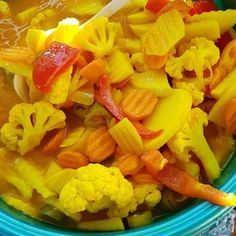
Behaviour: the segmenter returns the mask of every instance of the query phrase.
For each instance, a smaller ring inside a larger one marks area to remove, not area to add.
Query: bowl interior
[[[57,236],[65,234],[69,236],[78,235],[142,235],[146,234],[149,235],[167,235],[175,233],[175,235],[194,235],[207,228],[220,218],[230,211],[231,208],[216,206],[209,203],[198,200],[193,200],[186,206],[180,210],[168,216],[158,219],[156,219],[152,225],[137,229],[129,230],[122,232],[95,233],[67,231],[37,220],[31,218],[22,214],[0,201],[0,231],[4,232],[8,235],[26,235],[24,236],[42,235],[46,236],[51,235]],[[236,153],[232,153],[230,161],[224,169],[221,176],[213,185],[218,188],[227,192],[236,192]]]
[[[0,201],[0,235],[21,235],[29,236],[42,235],[47,236],[51,235],[55,236],[66,235],[70,236],[77,235],[124,235],[128,236],[135,235],[145,235],[143,234],[159,236],[160,235],[168,235],[172,234],[177,235],[196,235],[211,225],[218,219],[223,216],[232,209],[228,207],[221,207],[213,205],[209,203],[198,200],[194,200],[188,204],[188,205],[172,214],[159,219],[156,219],[152,225],[137,229],[129,230],[122,232],[98,233],[67,231],[37,220],[31,218],[22,214]],[[214,184],[215,187],[228,192],[236,192],[236,153],[231,155],[231,160],[222,172],[221,176]],[[220,9],[224,9],[220,0],[214,0]]]

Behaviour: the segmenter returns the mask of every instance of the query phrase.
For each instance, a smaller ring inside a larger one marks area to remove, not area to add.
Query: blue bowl
[[[68,235],[66,236],[84,235],[88,236],[109,235],[120,235],[131,236],[144,235],[167,236],[171,235],[192,236],[197,235],[214,224],[217,221],[224,217],[231,209],[230,207],[222,207],[213,205],[209,203],[198,200],[196,200],[184,208],[168,216],[155,220],[153,224],[145,227],[119,232],[101,233],[79,232],[64,230],[40,221],[33,219],[22,214],[0,201],[0,235],[9,236],[61,236]],[[231,160],[223,171],[220,178],[214,183],[214,186],[224,191],[236,193],[236,152],[232,156]],[[221,1],[215,1],[219,8],[224,9]]]

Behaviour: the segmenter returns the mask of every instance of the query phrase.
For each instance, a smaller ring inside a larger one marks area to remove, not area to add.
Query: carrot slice
[[[61,130],[57,131],[55,135],[50,139],[48,143],[44,146],[42,151],[45,153],[54,152],[58,150],[60,145],[63,141],[66,136],[66,129],[59,129]]]
[[[85,146],[85,153],[89,158],[90,162],[95,162],[99,163],[106,159],[113,154],[114,150],[115,152],[116,143],[108,131],[107,127],[101,127],[97,129],[89,136]]]
[[[144,55],[144,58],[146,63],[150,69],[158,69],[162,68],[165,64],[167,60],[168,56],[168,54],[167,54],[163,56],[151,55]]]
[[[154,179],[152,175],[147,173],[138,173],[133,175],[132,176],[132,177],[135,182],[135,183],[140,184],[146,184],[144,183],[151,184],[157,184],[158,182],[158,181]]]
[[[147,170],[149,173],[154,175],[160,170],[162,170],[168,161],[167,160],[159,151],[154,150],[150,150],[150,151],[144,153],[141,157],[141,158],[144,162]]]
[[[141,160],[138,156],[134,154],[128,154],[130,153],[126,154],[117,158],[116,163],[115,161],[114,166],[118,167],[123,175],[125,176],[130,175],[132,175],[138,172],[144,165],[141,161]]]
[[[141,89],[143,90],[134,90],[128,95],[125,98],[122,102],[121,105],[122,110],[127,117],[131,120],[138,121],[143,119],[149,116],[153,111],[156,105],[158,100],[154,93],[148,90],[147,90]]]
[[[100,77],[104,72],[105,63],[104,62],[101,58],[97,58],[99,59],[96,59],[91,62],[80,70],[80,74],[81,76],[86,78],[90,80],[91,82],[96,83],[97,83]]]
[[[60,166],[64,168],[71,168],[76,169],[82,166],[85,166],[89,164],[89,161],[87,157],[81,153],[80,152],[72,151],[65,151],[61,153],[57,156],[57,161]]]
[[[224,118],[226,130],[233,134],[236,134],[236,98],[235,98],[231,100],[226,104],[224,111]]]

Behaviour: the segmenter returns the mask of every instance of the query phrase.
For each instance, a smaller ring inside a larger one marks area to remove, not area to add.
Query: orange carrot
[[[97,83],[100,77],[104,72],[104,69],[105,65],[103,59],[99,58],[94,60],[85,66],[85,67],[80,70],[80,74],[81,76],[86,78],[92,82],[95,83]]]
[[[79,54],[83,57],[84,57],[87,63],[89,63],[93,61],[94,60],[94,56],[91,52],[83,50],[80,50]]]
[[[44,153],[48,153],[57,151],[58,150],[60,145],[63,141],[66,135],[66,129],[61,129],[59,130],[58,130],[52,138],[51,138],[47,144],[45,144],[42,150]]]
[[[130,78],[126,79],[114,84],[115,87],[119,89],[122,89],[123,88],[129,83],[130,79],[128,79]]]
[[[102,126],[94,131],[88,138],[85,147],[85,153],[89,158],[90,162],[95,162],[99,163],[111,156],[115,150],[116,144],[116,143],[112,137],[109,133],[107,127]]]
[[[236,65],[236,38],[228,43],[224,49],[218,62],[218,63],[214,69],[213,74],[213,76],[210,83],[210,88],[211,90],[215,88],[233,69]]]
[[[151,184],[157,184],[158,182],[158,181],[154,179],[152,175],[147,173],[138,173],[133,175],[132,176],[132,177],[135,182],[135,183],[140,184],[146,184],[144,183]]]
[[[131,91],[129,95],[127,95],[123,101],[122,100],[121,107],[123,112],[130,120],[137,121],[141,120],[149,116],[153,111],[156,105],[158,100],[154,93],[148,90],[141,89],[143,90],[135,90]]]
[[[165,64],[168,58],[168,54],[167,54],[163,56],[149,55],[145,55],[144,58],[146,63],[150,69],[158,69],[162,68]]]
[[[86,60],[83,56],[79,55],[81,54],[79,53],[77,58],[76,65],[77,67],[81,69],[82,68],[86,66],[88,64]]]
[[[136,173],[144,166],[140,159],[137,155],[133,154],[130,154],[128,153],[124,155],[117,158],[114,164],[114,166],[118,167],[123,175],[125,176],[128,175],[132,175]]]
[[[226,104],[224,111],[224,116],[225,126],[226,130],[233,134],[236,134],[236,98],[235,98],[231,100]]]
[[[144,162],[147,170],[150,174],[154,175],[160,170],[162,170],[168,161],[167,160],[159,151],[153,150],[152,150],[145,152],[141,157],[141,158]]]
[[[85,166],[89,164],[89,161],[87,157],[81,153],[80,152],[72,151],[65,151],[61,153],[57,156],[57,161],[60,166],[64,168],[71,168],[76,169],[82,166]]]

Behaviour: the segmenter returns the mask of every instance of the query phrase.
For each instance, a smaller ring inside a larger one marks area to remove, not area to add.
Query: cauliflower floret
[[[193,102],[193,106],[197,106],[203,102],[204,98],[204,93],[200,90],[198,88],[194,83],[187,81],[185,81],[173,80],[173,86],[174,88],[178,88],[186,90],[191,94]]]
[[[128,215],[136,210],[138,205],[145,204],[148,208],[152,208],[161,201],[161,193],[158,188],[159,188],[159,186],[155,184],[139,184],[134,186],[134,195],[132,200],[130,204],[123,208],[118,208],[115,206],[110,208],[108,212],[109,217],[127,217]]]
[[[202,163],[207,175],[209,180],[213,180],[219,177],[220,173],[220,168],[214,154],[211,150],[208,144],[204,135],[204,131],[203,127],[207,125],[208,121],[207,114],[202,111],[202,110],[198,108],[191,109],[191,111],[187,120],[179,131],[169,140],[168,145],[171,151],[175,154],[177,158],[183,161],[187,161],[191,158],[190,152],[195,153]]]
[[[196,73],[198,83],[200,88],[204,88],[204,78],[203,74],[204,70],[209,69],[207,70],[212,71],[211,67],[217,63],[220,57],[220,52],[218,47],[214,43],[214,42],[207,39],[203,37],[197,37],[190,40],[190,42],[184,43],[180,46],[178,51],[179,57],[175,57],[173,56],[167,61],[165,69],[168,74],[172,77],[176,79],[183,79],[183,74],[182,74],[184,70],[191,71],[195,71]]]
[[[50,103],[55,104],[61,104],[65,102],[66,102],[69,92],[71,84],[71,80],[72,68],[71,66],[70,68],[56,78],[54,83],[53,83],[51,88],[49,92],[45,95],[45,99],[49,101]]]
[[[79,49],[80,48],[92,52],[96,55],[94,56],[100,57],[105,55],[109,55],[113,50],[114,49],[114,45],[118,36],[122,34],[122,28],[120,23],[110,22],[109,21],[107,17],[99,17],[86,25],[81,27],[81,29],[78,35],[78,39],[77,40]]]
[[[9,114],[8,123],[4,124],[0,131],[1,141],[9,150],[18,152],[22,155],[30,151],[35,147],[39,145],[46,132],[56,129],[65,127],[65,114],[61,111],[54,108],[51,104],[44,101],[40,101],[33,104],[22,103],[16,105],[11,109]]]
[[[72,214],[86,210],[90,212],[97,212],[103,209],[109,208],[115,205],[117,208],[121,208],[125,207],[131,203],[134,195],[134,191],[131,183],[125,179],[121,173],[118,168],[114,167],[109,168],[99,164],[90,164],[86,166],[79,168],[76,172],[74,177],[65,185],[61,191],[59,199],[65,209],[66,209]]]

